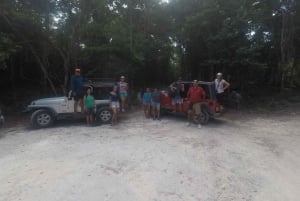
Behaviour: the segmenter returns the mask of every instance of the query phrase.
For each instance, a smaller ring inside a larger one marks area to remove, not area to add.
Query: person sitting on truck
[[[201,114],[201,104],[202,102],[205,98],[205,93],[204,89],[200,86],[198,86],[198,81],[194,79],[193,84],[189,89],[187,95],[187,97],[189,101],[188,120],[188,121],[187,125],[189,126],[193,119],[194,114],[195,115],[199,118],[200,118]],[[200,128],[202,127],[200,123],[198,124],[198,128]]]
[[[74,112],[77,113],[78,103],[79,103],[81,108],[81,112],[83,112],[84,107],[83,98],[84,94],[83,83],[83,78],[81,75],[81,70],[78,68],[75,69],[75,73],[71,78],[70,82],[70,86],[72,93],[72,94],[74,98]]]
[[[181,91],[185,89],[184,88],[180,83],[182,79],[181,78],[180,76],[177,81],[174,82],[169,86],[171,90],[171,92],[170,94],[172,98],[173,112],[177,112],[177,104],[178,106],[178,111],[180,112],[182,111],[182,107],[183,101],[181,94]]]

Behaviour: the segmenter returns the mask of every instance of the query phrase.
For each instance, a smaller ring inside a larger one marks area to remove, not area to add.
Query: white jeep
[[[26,111],[31,113],[31,117],[30,119],[31,123],[34,127],[43,128],[51,126],[56,120],[69,119],[74,119],[83,118],[84,116],[81,111],[81,107],[78,105],[78,113],[74,113],[74,99],[69,96],[67,97],[61,97],[45,98],[32,101],[30,105],[28,105]],[[109,93],[112,89],[114,85],[114,82],[110,80],[98,79],[89,79],[89,81],[84,83],[84,88],[91,87],[95,98],[96,107],[95,120],[102,123],[110,123],[112,117],[112,113],[109,104]]]

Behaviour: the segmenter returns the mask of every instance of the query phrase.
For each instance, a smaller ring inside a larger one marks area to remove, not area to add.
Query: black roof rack
[[[84,80],[85,82],[94,83],[100,82],[103,83],[115,83],[115,80],[112,78],[85,78]]]

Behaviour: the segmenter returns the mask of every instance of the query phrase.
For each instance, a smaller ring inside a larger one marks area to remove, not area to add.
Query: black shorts
[[[219,104],[223,105],[224,103],[224,92],[222,93],[217,93],[216,96],[217,100],[219,103]]]
[[[83,94],[77,94],[74,96],[74,100],[77,101],[84,99],[83,98]]]
[[[85,110],[86,115],[93,115],[94,113],[94,108],[86,108],[86,112]]]

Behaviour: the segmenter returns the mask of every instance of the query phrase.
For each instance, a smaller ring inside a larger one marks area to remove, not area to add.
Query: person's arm
[[[230,86],[230,84],[226,81],[224,79],[224,90],[228,89]]]
[[[190,87],[187,93],[187,99],[191,98],[190,97],[190,92],[191,88]]]
[[[173,83],[169,86],[173,92],[174,88],[176,91],[176,89],[175,85],[174,87],[175,83]]]
[[[94,101],[93,99],[94,105],[94,112],[96,115],[97,110],[95,98],[93,96]]]
[[[74,76],[72,76],[70,82],[70,88],[71,90],[73,95],[75,96],[76,95],[75,88],[75,83],[73,82],[75,82],[74,78],[75,80]]]
[[[84,96],[83,100],[84,110],[86,110],[86,96]]]
[[[74,76],[72,76],[70,80],[70,88],[73,92],[74,90]]]
[[[184,92],[185,90],[184,84],[181,84],[181,91]]]

